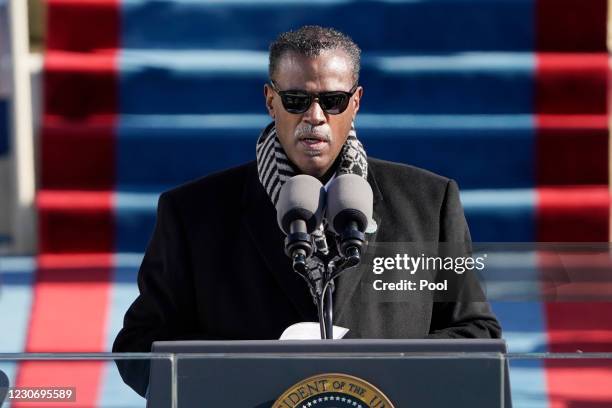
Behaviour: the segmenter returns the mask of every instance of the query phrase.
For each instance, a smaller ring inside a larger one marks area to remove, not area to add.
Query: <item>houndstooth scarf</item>
[[[298,174],[290,162],[277,136],[273,122],[262,131],[256,145],[256,153],[259,179],[275,207],[278,200],[281,188],[288,179]],[[350,130],[346,141],[340,153],[341,158],[335,175],[348,174],[356,174],[367,180],[367,173],[368,169],[366,153],[361,142],[357,139],[354,124]],[[327,256],[330,252],[325,234],[327,224],[326,219],[313,233],[317,253]]]
[[[274,123],[270,123],[262,132],[258,139],[256,146],[256,154],[259,180],[264,187],[273,204],[276,206],[282,186],[289,179],[298,174],[290,162],[283,149],[276,134]],[[354,126],[352,126],[347,139],[340,153],[341,157],[336,175],[345,174],[356,174],[367,180],[367,173],[368,169],[367,160],[367,156],[363,146],[356,136]]]

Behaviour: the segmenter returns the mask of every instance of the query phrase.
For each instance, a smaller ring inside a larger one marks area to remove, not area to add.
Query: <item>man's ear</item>
[[[265,99],[266,107],[271,118],[275,120],[275,113],[272,101],[273,101],[274,96],[274,92],[270,86],[269,84],[265,84],[264,87],[264,95]]]
[[[353,108],[353,120],[355,120],[356,115],[359,110],[360,106],[360,101],[363,95],[363,87],[359,86],[356,91],[352,98]]]

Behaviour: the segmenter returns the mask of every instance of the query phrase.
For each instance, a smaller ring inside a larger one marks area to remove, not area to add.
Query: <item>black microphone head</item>
[[[353,174],[344,174],[337,177],[331,182],[327,192],[328,199],[327,212],[327,216],[331,229],[337,234],[341,234],[344,230],[351,222],[355,222],[362,233],[366,230],[368,224],[372,218],[373,206],[373,192],[368,182],[360,176]]]
[[[301,220],[305,221],[308,233],[312,233],[321,223],[325,206],[325,190],[321,182],[314,177],[307,175],[297,175],[288,180],[281,189],[276,207],[277,211],[277,221],[281,229],[285,234],[289,234],[290,224],[296,220]]]

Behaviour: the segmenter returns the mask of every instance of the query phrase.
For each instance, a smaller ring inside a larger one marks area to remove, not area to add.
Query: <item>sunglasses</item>
[[[272,88],[281,98],[284,109],[288,112],[294,114],[301,114],[307,111],[310,107],[313,101],[317,100],[322,110],[327,113],[333,115],[340,114],[345,111],[348,106],[350,99],[354,94],[359,86],[356,83],[349,92],[341,91],[333,91],[317,93],[310,93],[300,90],[293,90],[279,91],[272,80],[270,84]]]

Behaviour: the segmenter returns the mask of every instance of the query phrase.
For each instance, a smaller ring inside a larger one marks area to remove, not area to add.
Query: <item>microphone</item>
[[[327,192],[328,199],[327,212],[327,218],[330,229],[339,236],[338,243],[339,254],[347,259],[349,265],[354,266],[360,262],[363,245],[365,244],[365,231],[372,217],[373,207],[373,192],[368,182],[363,178],[354,174],[344,174],[337,177],[331,182]]]
[[[304,175],[297,175],[288,180],[281,189],[276,206],[277,212],[277,221],[280,228],[286,235],[285,244],[285,251],[292,261],[294,270],[303,275],[307,274],[306,261],[313,253],[313,246],[310,234],[319,227],[322,221],[325,204],[325,190],[321,182],[312,176]]]

